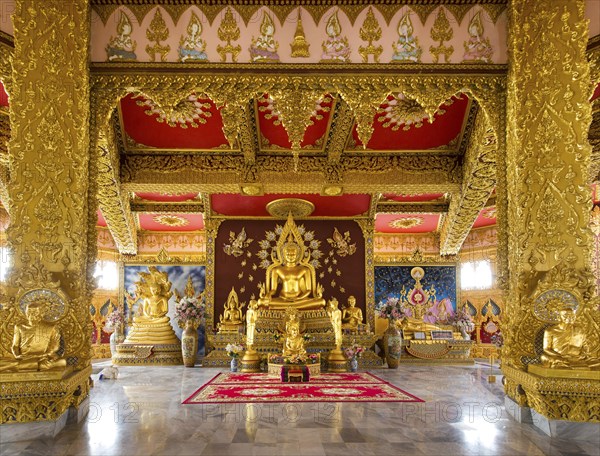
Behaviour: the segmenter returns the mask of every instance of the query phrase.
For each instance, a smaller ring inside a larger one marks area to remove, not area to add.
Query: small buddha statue
[[[242,305],[240,305],[237,294],[233,286],[229,294],[223,313],[220,318],[219,328],[220,332],[237,332],[238,328],[243,325]]]
[[[316,276],[314,268],[303,255],[304,251],[303,246],[299,245],[290,234],[287,240],[277,251],[277,257],[267,270],[265,283],[261,284],[258,304],[273,309],[281,310],[290,307],[303,310],[323,308],[326,302],[322,297],[322,287],[316,283]],[[287,223],[290,224],[290,218]]]
[[[15,325],[11,350],[15,360],[4,361],[1,370],[32,371],[42,371],[54,369],[64,369],[67,364],[66,359],[60,358],[57,353],[60,347],[60,336],[56,324],[42,320],[47,303],[43,301],[37,301],[27,305],[25,313],[27,318],[27,323]]]
[[[287,319],[285,325],[285,329],[283,349],[283,356],[285,357],[295,355],[306,355],[306,351],[304,347],[304,339],[302,336],[300,328],[300,321],[296,312],[288,312]]]
[[[248,308],[246,312],[246,343],[248,347],[252,347],[254,344],[255,329],[258,315],[257,314],[258,307],[258,303],[255,299],[251,299],[248,305]]]
[[[327,308],[327,313],[329,316],[333,329],[335,340],[335,346],[337,350],[340,350],[342,345],[342,313],[338,306],[338,302],[336,298],[332,298],[328,303]]]
[[[543,352],[540,358],[543,366],[553,368],[582,369],[596,369],[600,368],[600,359],[597,353],[589,353],[590,343],[586,340],[591,334],[591,328],[587,328],[576,321],[576,312],[574,308],[570,307],[564,307],[558,311],[560,320],[558,324],[549,327],[544,331],[543,344]]]
[[[342,316],[342,328],[354,331],[358,330],[358,325],[362,323],[363,319],[362,310],[356,307],[356,300],[354,296],[349,296],[348,301],[348,306],[343,309]]]

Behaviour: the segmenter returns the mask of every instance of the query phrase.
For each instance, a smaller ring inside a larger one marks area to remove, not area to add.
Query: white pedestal
[[[540,414],[533,409],[531,409],[533,424],[541,430],[547,435],[554,438],[572,440],[585,440],[589,442],[596,442],[600,443],[600,423],[582,422],[576,422],[550,419]]]

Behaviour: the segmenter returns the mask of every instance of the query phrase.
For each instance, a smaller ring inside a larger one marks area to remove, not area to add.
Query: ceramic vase
[[[396,326],[394,319],[388,319],[389,324],[387,330],[385,331],[383,339],[385,356],[388,368],[394,369],[398,368],[402,347],[402,338],[400,330]]]
[[[349,364],[349,368],[350,372],[357,372],[358,368],[358,359],[355,357],[354,357],[350,359]]]
[[[237,357],[233,357],[231,360],[230,367],[230,371],[232,372],[236,372],[238,371],[239,361]]]
[[[125,333],[124,335],[123,325],[119,324],[114,328],[114,330],[111,334],[109,339],[111,355],[114,356],[117,352],[117,345],[123,343],[125,339]]]
[[[198,348],[198,334],[197,329],[191,321],[187,321],[185,325],[182,335],[181,341],[182,345],[182,355],[185,367],[194,367],[196,361],[196,357]]]

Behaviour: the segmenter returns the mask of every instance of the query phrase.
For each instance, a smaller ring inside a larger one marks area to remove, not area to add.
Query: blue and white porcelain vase
[[[358,368],[358,360],[356,357],[352,357],[354,358],[351,358],[349,364],[349,368],[350,372],[357,372]]]
[[[239,361],[237,357],[232,357],[230,365],[230,368],[231,372],[236,372],[238,371]]]

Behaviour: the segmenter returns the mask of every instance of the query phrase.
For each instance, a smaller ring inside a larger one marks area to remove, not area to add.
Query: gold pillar
[[[531,407],[547,418],[575,421],[599,421],[600,382],[577,378],[577,371],[560,369],[568,378],[556,379],[558,370],[549,369],[545,379],[531,373],[531,366],[540,362],[544,329],[553,323],[560,300],[578,304],[577,317],[579,323],[587,327],[589,341],[597,341],[598,318],[597,303],[594,297],[594,278],[589,266],[591,240],[590,221],[590,187],[586,184],[591,151],[587,138],[591,117],[589,99],[591,92],[589,65],[586,59],[587,22],[584,18],[585,0],[514,0],[510,5],[509,67],[507,105],[507,133],[506,180],[500,179],[506,183],[508,231],[509,287],[504,326],[506,336],[502,360],[507,395],[521,405]]]
[[[70,406],[78,407],[88,395],[91,370],[91,327],[89,308],[93,286],[93,267],[96,251],[95,161],[90,159],[89,120],[89,75],[88,71],[90,28],[90,12],[87,0],[17,0],[13,17],[15,46],[10,94],[11,138],[9,144],[10,183],[9,187],[11,223],[7,231],[7,239],[13,255],[8,289],[9,303],[0,312],[0,366],[4,363],[5,370],[0,374],[1,422],[21,422],[58,419]],[[67,367],[46,371],[30,367],[10,373],[12,337],[16,327],[26,322],[24,308],[27,301],[37,297],[54,304],[44,304],[45,325],[52,325],[60,335],[60,348],[55,354],[66,361]]]

